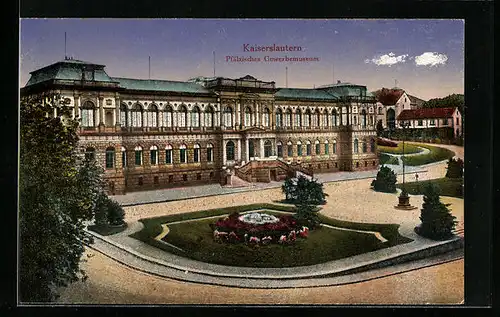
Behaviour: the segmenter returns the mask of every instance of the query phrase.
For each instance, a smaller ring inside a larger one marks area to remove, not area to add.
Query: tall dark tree
[[[451,94],[451,95],[441,98],[437,98],[431,99],[425,102],[422,106],[424,108],[434,108],[453,107],[457,107],[462,114],[463,114],[465,103],[464,95],[462,94]]]
[[[445,177],[450,178],[462,178],[463,174],[464,162],[459,157],[458,159],[450,158],[448,162],[447,163],[447,171]]]
[[[311,205],[317,205],[322,204],[326,202],[325,198],[328,196],[323,190],[323,184],[319,183],[314,179],[309,179],[302,175],[301,174],[298,178],[294,179],[290,178],[286,179],[284,184],[282,186],[282,190],[285,195],[287,201],[293,203],[299,203]]]
[[[22,98],[20,108],[20,155],[19,188],[19,230],[20,234],[19,293],[21,302],[40,302],[51,301],[57,298],[59,288],[86,276],[80,268],[80,262],[85,243],[92,243],[92,239],[84,231],[85,221],[92,219],[97,198],[103,191],[102,171],[97,168],[95,162],[81,159],[77,152],[78,137],[77,132],[78,122],[71,119],[68,111],[64,109],[57,95]],[[53,116],[54,110],[67,119],[62,120]]]
[[[386,166],[382,165],[380,169],[377,174],[376,179],[372,181],[371,185],[375,191],[393,193],[397,191],[396,188],[397,177],[393,170]]]
[[[440,240],[449,238],[453,235],[453,231],[457,222],[455,221],[456,217],[454,217],[448,207],[451,204],[445,204],[440,201],[439,192],[439,188],[431,182],[424,190],[424,202],[422,206],[420,219],[422,223],[415,230],[417,234],[435,240]]]
[[[377,136],[382,136],[384,130],[382,120],[378,120],[376,126]]]

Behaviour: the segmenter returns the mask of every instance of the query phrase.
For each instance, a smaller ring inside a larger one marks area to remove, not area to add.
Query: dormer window
[[[93,69],[83,69],[82,74],[82,80],[87,81],[94,81],[94,73],[95,73]]]

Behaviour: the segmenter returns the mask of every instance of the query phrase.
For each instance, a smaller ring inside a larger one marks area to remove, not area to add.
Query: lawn
[[[392,154],[403,154],[403,143],[399,142],[397,146],[398,147],[380,146],[379,144],[378,148],[379,152],[387,153]],[[413,144],[405,143],[404,149],[404,153],[407,154],[411,154],[418,153],[424,151],[418,146]]]
[[[398,158],[384,153],[379,153],[379,164],[382,165],[386,164],[397,165],[399,164],[399,162]]]
[[[153,238],[162,232],[161,224],[178,221],[179,215],[145,219],[141,220],[145,226],[143,230],[131,236],[169,252],[196,260],[217,264],[247,267],[287,267],[318,264],[384,248],[413,241],[399,235],[397,224],[376,224],[354,223],[336,220],[320,215],[321,221],[326,224],[338,227],[380,232],[388,241],[384,243],[377,239],[373,234],[342,230],[324,227],[312,230],[306,239],[299,238],[294,244],[288,245],[271,244],[266,246],[251,247],[245,244],[234,244],[218,243],[213,240],[213,233],[209,225],[216,222],[217,218],[206,219],[207,211],[189,214],[196,220],[187,222],[167,225],[170,231],[162,240],[184,250],[183,252]],[[263,204],[259,205],[239,206],[240,211],[267,209],[286,211],[292,211],[294,207],[277,205]],[[220,215],[230,213],[225,209],[211,210],[211,212]],[[279,214],[279,211],[268,211],[269,214]]]
[[[431,151],[427,154],[411,156],[405,156],[403,159],[406,165],[411,166],[415,166],[427,164],[440,161],[447,160],[455,156],[454,152],[445,148],[438,147],[425,144],[419,144],[417,145],[428,149]]]
[[[463,193],[462,189],[463,179],[441,178],[440,179],[436,179],[424,181],[405,183],[405,187],[409,194],[416,195],[423,195],[423,190],[427,184],[432,183],[439,187],[441,196],[447,196],[454,197],[463,198]],[[397,184],[397,188],[402,188],[402,184]]]

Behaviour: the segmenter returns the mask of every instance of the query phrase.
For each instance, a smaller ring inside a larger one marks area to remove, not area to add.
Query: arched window
[[[266,107],[263,111],[263,126],[268,127],[270,126],[270,110],[267,108]]]
[[[181,144],[179,148],[179,153],[180,163],[186,163],[187,161],[186,145],[185,144]]]
[[[245,127],[249,127],[252,126],[252,112],[250,107],[246,107],[244,111],[244,125]]]
[[[135,104],[132,109],[131,112],[131,123],[132,127],[142,127],[142,108],[140,104]]]
[[[191,126],[196,128],[200,127],[200,110],[198,106],[194,106],[191,112]]]
[[[89,148],[86,148],[85,153],[85,159],[90,161],[91,160],[95,160],[95,148],[91,147],[87,147]]]
[[[298,156],[302,156],[302,145],[301,141],[297,141],[297,154]]]
[[[277,144],[277,156],[281,158],[283,157],[283,146],[281,141],[278,141]]]
[[[249,142],[249,158],[251,157],[255,157],[255,151],[254,144],[254,140],[251,139],[247,142]]]
[[[165,108],[163,119],[163,123],[164,127],[169,127],[170,129],[173,125],[173,110],[171,106],[169,105],[168,104]]]
[[[304,122],[303,122],[305,127],[310,127],[311,125],[311,114],[310,109],[306,109],[304,117]]]
[[[113,111],[109,110],[111,111],[106,111],[105,116],[105,124],[108,128],[109,127],[113,126]]]
[[[95,125],[95,110],[96,112],[95,105],[90,101],[85,101],[81,108],[81,113],[82,119],[81,123],[83,127],[94,127]]]
[[[354,153],[358,153],[359,151],[359,143],[358,139],[355,139],[354,142]]]
[[[286,109],[285,114],[285,124],[283,124],[287,127],[291,127],[292,121],[292,115],[293,117],[291,109],[287,108],[289,109]]]
[[[333,154],[336,154],[337,152],[337,142],[335,139],[333,142]]]
[[[172,164],[173,162],[172,157],[172,146],[169,144],[166,145],[165,154],[165,163],[168,164]]]
[[[197,163],[200,162],[200,146],[199,144],[195,144],[193,147],[193,161]]]
[[[357,116],[355,115],[353,115],[353,125],[357,125]]]
[[[315,142],[315,153],[316,155],[320,155],[320,142],[321,141],[317,140]]]
[[[383,114],[383,108],[382,107],[378,107],[378,114],[381,115]]]
[[[272,154],[272,145],[271,141],[267,140],[264,143],[264,157],[270,157]]]
[[[231,161],[235,159],[235,145],[233,141],[228,141],[226,144],[226,160]]]
[[[207,146],[207,162],[213,162],[213,145],[212,143],[208,143]]]
[[[324,149],[325,147],[325,153],[323,154],[328,155],[329,155],[329,141],[327,140],[325,140]]]
[[[293,146],[291,141],[288,141],[287,144],[287,155],[288,157],[292,157],[293,155]]]
[[[322,115],[323,121],[323,125],[324,127],[328,127],[329,125],[329,118],[327,110],[325,109],[323,114]]]
[[[314,120],[313,126],[318,127],[320,127],[321,123],[321,121],[319,109],[316,109],[314,116],[313,122]]]
[[[367,152],[367,142],[364,140],[363,139],[362,146],[362,152],[365,153]]]
[[[363,128],[366,128],[367,124],[367,114],[365,109],[364,108],[361,112],[361,124]]]
[[[233,111],[231,107],[227,106],[224,110],[224,126],[227,127],[232,127],[233,125],[233,121],[232,117]]]
[[[114,167],[115,155],[115,149],[112,147],[108,147],[106,150],[106,165],[105,163],[106,168],[110,169]]]
[[[154,145],[150,147],[150,164],[153,165],[157,165],[158,163],[158,150],[157,146],[154,146]]]
[[[332,119],[332,124],[334,127],[338,126],[337,116],[338,116],[336,108],[335,110],[334,108],[331,115]]]
[[[121,155],[122,161],[122,168],[128,167],[127,166],[127,152],[125,147],[121,147],[121,153],[122,157]]]
[[[134,148],[135,154],[135,165],[137,166],[141,166],[143,163],[143,151],[141,146],[138,146]]]
[[[283,125],[283,113],[281,109],[277,109],[276,112],[276,127],[282,127]]]
[[[122,127],[128,127],[128,114],[127,107],[125,104],[121,104],[120,107],[120,122]]]
[[[370,150],[371,152],[375,152],[376,150],[375,146],[376,146],[375,140],[372,138],[370,141]]]
[[[205,111],[205,126],[208,127],[213,127],[214,125],[214,110],[212,106],[207,106],[207,107]]]
[[[302,125],[302,113],[300,109],[297,109],[295,113],[295,127],[301,127]]]
[[[306,142],[306,155],[309,156],[310,156],[312,151],[311,146],[312,148],[311,143],[308,139]]]
[[[151,104],[148,109],[147,114],[147,126],[150,127],[157,127],[158,125],[158,109],[156,105],[152,104]]]
[[[178,121],[177,123],[178,127],[186,127],[187,125],[187,110],[186,106],[182,105],[178,108]]]

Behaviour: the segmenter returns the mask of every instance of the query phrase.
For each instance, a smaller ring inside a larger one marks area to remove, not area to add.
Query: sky
[[[339,81],[365,85],[372,91],[382,88],[401,87],[410,94],[426,100],[464,92],[464,20],[378,20],[317,19],[313,20],[205,19],[20,19],[20,85],[24,86],[29,79],[29,72],[64,59],[66,34],[66,55],[76,59],[106,65],[105,71],[112,77],[146,78],[184,81],[197,76],[213,76],[215,51],[215,74],[222,77],[239,78],[248,74],[263,81],[275,81],[279,87],[311,88]],[[254,52],[244,50],[254,46],[274,46],[272,45],[295,47],[301,51],[273,52]],[[285,57],[312,58],[316,61],[265,61],[266,56],[273,58]],[[247,58],[244,62],[230,61],[228,56]],[[248,61],[250,57],[254,59],[260,58],[260,62]],[[151,65],[149,74],[149,57]]]

